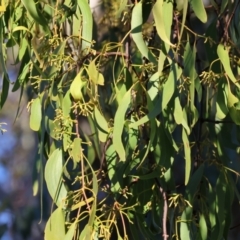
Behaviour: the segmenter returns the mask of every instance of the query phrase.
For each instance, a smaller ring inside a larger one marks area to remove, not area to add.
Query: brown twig
[[[167,240],[169,236],[167,233],[167,217],[168,209],[167,198],[166,193],[161,186],[160,188],[159,186],[159,189],[162,195],[164,203],[163,212],[162,227],[163,225],[163,233],[162,235],[164,240]]]

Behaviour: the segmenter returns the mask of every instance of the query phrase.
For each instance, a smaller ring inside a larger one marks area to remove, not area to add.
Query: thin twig
[[[163,233],[162,235],[164,240],[167,240],[169,236],[167,233],[167,217],[168,209],[167,198],[166,193],[161,186],[160,188],[159,186],[159,189],[162,195],[164,203],[163,212],[163,217],[162,221],[163,229]]]

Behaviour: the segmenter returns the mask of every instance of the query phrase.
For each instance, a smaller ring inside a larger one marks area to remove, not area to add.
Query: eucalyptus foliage
[[[118,1],[102,1],[106,10],[101,23],[95,22],[87,0],[20,0],[5,1],[0,4],[0,58],[2,77],[0,108],[6,102],[10,86],[13,93],[20,89],[19,106],[25,88],[29,94],[30,128],[38,133],[39,143],[35,166],[39,175],[34,180],[33,192],[41,195],[44,180],[54,205],[45,229],[45,240],[134,239],[227,239],[232,219],[231,207],[234,197],[239,198],[238,187],[238,163],[240,112],[240,85],[238,77],[240,73],[239,31],[240,1],[212,1],[208,7],[201,0],[177,1],[166,0]],[[16,47],[15,62],[20,64],[17,80],[11,84],[5,63],[6,49]],[[100,28],[105,24],[107,30]]]

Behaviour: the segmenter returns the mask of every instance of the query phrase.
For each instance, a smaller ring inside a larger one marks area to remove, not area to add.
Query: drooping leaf
[[[216,115],[217,119],[224,119],[228,112],[227,102],[228,96],[227,97],[228,91],[228,85],[222,81],[219,81],[218,88],[217,96],[216,107]]]
[[[239,89],[240,85],[237,81],[233,73],[231,68],[229,54],[227,48],[225,48],[223,44],[219,44],[217,48],[217,53],[223,66],[226,73],[232,82],[233,82]]]
[[[2,88],[0,96],[0,109],[2,108],[7,98],[9,89],[10,81],[8,74],[4,57],[5,50],[3,46],[4,42],[3,31],[4,27],[3,18],[1,15],[0,20],[0,64],[3,74],[3,81]]]
[[[34,131],[38,131],[40,129],[42,117],[42,109],[41,102],[40,98],[37,97],[33,102],[31,106],[30,119],[30,128]]]
[[[199,19],[204,23],[208,22],[207,21],[207,14],[202,0],[189,0],[189,1],[194,12]]]
[[[182,107],[180,103],[179,97],[176,97],[174,101],[174,118],[177,124],[181,124],[182,122],[183,114]]]
[[[180,239],[191,240],[190,235],[190,225],[191,223],[190,224],[191,217],[189,220],[189,212],[191,212],[190,209],[190,207],[186,207],[181,216],[180,229]]]
[[[81,37],[82,41],[81,44],[81,48],[84,53],[84,55],[88,54],[91,47],[92,42],[92,38],[93,20],[92,13],[89,5],[87,0],[78,1],[78,3],[80,8],[82,20],[81,27],[83,28],[81,33]]]
[[[88,67],[88,72],[90,79],[95,83],[93,84],[104,85],[104,78],[102,74],[103,73],[100,73],[97,69],[96,64],[94,59],[93,62],[92,60]]]
[[[206,221],[204,215],[205,214],[200,214],[199,227],[201,238],[203,240],[207,240],[208,238],[208,231]]]
[[[109,129],[108,124],[106,120],[100,112],[96,106],[94,109],[94,119],[96,123],[97,131],[98,129],[99,140],[102,142],[106,142],[109,131]]]
[[[44,238],[46,240],[56,240],[65,239],[65,222],[64,215],[63,211],[61,207],[58,207],[51,215],[47,222],[45,229]]]
[[[49,193],[52,198],[57,205],[57,206],[61,206],[62,202],[66,198],[67,192],[66,188],[63,182],[62,176],[63,168],[63,154],[61,149],[56,149],[51,155],[47,161],[45,168],[45,179]]]
[[[113,145],[120,158],[121,161],[125,161],[126,160],[126,156],[125,149],[123,145],[122,138],[122,134],[125,122],[125,115],[130,103],[131,99],[131,88],[125,95],[122,100],[118,108],[114,118],[113,138]]]
[[[27,9],[28,12],[34,20],[35,21],[38,23],[43,26],[47,33],[50,34],[50,32],[47,21],[46,20],[43,15],[39,12],[39,9],[38,9],[34,0],[21,0],[21,1],[26,9]]]
[[[171,26],[173,9],[173,4],[172,2],[168,2],[164,4],[164,1],[162,0],[157,0],[153,7],[153,14],[156,26],[157,31],[162,40],[166,43],[172,46],[174,45],[170,42],[169,38]],[[164,13],[167,18],[165,18],[166,20],[164,21]],[[168,7],[169,5],[170,7],[170,8]]]
[[[74,161],[77,162],[79,162],[81,159],[82,149],[81,145],[82,141],[80,138],[75,138],[72,144],[72,149],[71,153]]]
[[[134,7],[133,9],[131,23],[131,32],[133,40],[137,46],[138,49],[144,57],[145,57],[150,61],[157,65],[157,63],[156,59],[150,51],[146,45],[143,38],[142,33],[142,26],[143,22],[142,11],[142,2],[138,2]]]
[[[187,134],[186,133],[184,127],[182,130],[182,139],[184,147],[184,151],[185,165],[185,184],[186,186],[188,182],[190,177],[191,169],[191,150],[190,145]]]

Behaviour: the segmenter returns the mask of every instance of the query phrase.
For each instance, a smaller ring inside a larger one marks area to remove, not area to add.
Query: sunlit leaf
[[[230,63],[229,53],[227,49],[223,44],[219,44],[217,48],[217,53],[220,59],[226,73],[233,83],[238,87],[240,87],[240,86],[235,77],[232,71]]]
[[[184,148],[185,167],[185,184],[186,186],[188,182],[190,177],[191,169],[191,149],[187,134],[186,135],[185,129],[182,129],[182,137]]]
[[[182,123],[183,113],[179,98],[180,97],[176,97],[174,101],[174,117],[177,124],[181,124]]]
[[[156,58],[153,55],[149,50],[147,47],[142,35],[142,26],[143,22],[142,11],[142,2],[138,2],[134,7],[133,9],[131,21],[131,32],[133,40],[137,46],[138,49],[144,57],[145,57],[155,64],[157,64]]]
[[[203,23],[207,22],[207,14],[202,0],[189,0],[190,3],[193,10],[196,15]]]
[[[26,9],[27,9],[28,12],[34,20],[35,21],[41,25],[46,29],[47,33],[50,33],[50,31],[48,27],[47,21],[46,20],[42,14],[40,14],[39,9],[38,9],[34,0],[21,0],[21,1]]]
[[[41,102],[40,98],[36,98],[31,105],[30,120],[30,128],[35,131],[38,131],[40,128],[42,116],[42,111]]]
[[[163,90],[162,96],[158,98],[154,104],[154,108],[145,116],[143,117],[139,120],[133,123],[129,124],[129,127],[136,127],[147,122],[151,119],[152,119],[162,112],[162,110],[166,107],[172,96],[176,88],[175,89],[176,82],[179,78],[181,76],[182,72],[181,68],[178,67],[177,64],[173,64],[171,70],[171,71],[166,82],[163,86]]]
[[[163,41],[172,46],[173,46],[169,39],[169,35],[171,27],[172,15],[172,10],[173,6],[172,2],[166,3],[168,4],[163,5],[164,1],[162,0],[157,0],[153,7],[153,14],[156,25],[156,28],[159,35]],[[163,14],[167,14],[167,18],[165,22],[164,23],[164,18]],[[167,5],[171,6],[171,8],[166,7],[164,6],[169,6]],[[167,12],[163,13],[163,9],[165,12],[167,8]],[[166,28],[167,26],[167,30]]]
[[[113,145],[120,158],[121,161],[125,161],[126,160],[126,156],[125,149],[122,142],[122,134],[125,122],[125,115],[130,103],[131,99],[131,88],[125,95],[122,100],[118,108],[114,118],[113,138]]]
[[[84,54],[88,54],[89,51],[92,43],[92,37],[93,23],[93,19],[91,11],[89,4],[87,0],[84,0],[76,2],[79,4],[79,5],[81,13],[82,23],[79,27],[83,27],[81,34],[81,38],[82,40],[81,44],[81,48],[84,52]],[[79,33],[80,35],[80,32]]]
[[[63,167],[63,154],[61,149],[56,149],[51,155],[47,161],[45,168],[45,179],[47,186],[49,192],[51,196],[55,203],[59,206],[64,202],[62,201],[66,198],[67,192],[67,191],[64,185],[62,177]]]
[[[94,116],[96,124],[98,130],[99,138],[101,142],[106,142],[107,137],[108,135],[109,129],[108,124],[106,120],[100,112],[96,106],[94,109]]]
[[[47,222],[45,229],[44,239],[47,240],[56,240],[65,239],[65,222],[64,215],[63,211],[61,207],[58,207],[51,215]]]
[[[76,228],[76,222],[75,222],[72,224],[71,225],[68,230],[63,240],[72,240],[73,239]]]
[[[79,162],[81,158],[82,151],[81,144],[82,140],[79,138],[75,138],[72,144],[72,149],[71,153],[74,161],[77,162]]]
[[[96,66],[95,59],[93,62],[92,60],[88,67],[88,72],[90,79],[95,83],[93,84],[104,85],[104,78],[102,74],[98,71]]]

